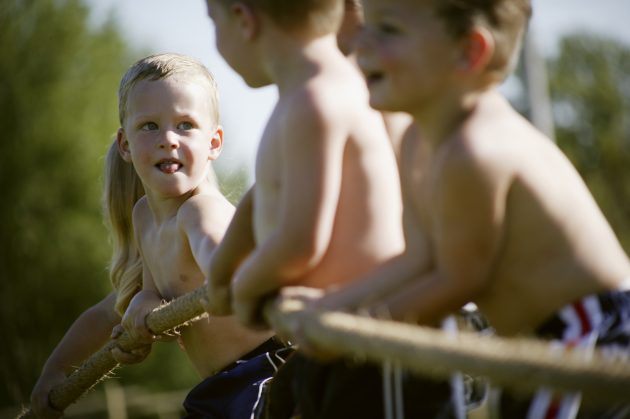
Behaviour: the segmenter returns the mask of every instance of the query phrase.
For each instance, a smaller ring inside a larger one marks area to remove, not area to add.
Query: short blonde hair
[[[336,33],[342,21],[344,8],[344,0],[338,0],[230,0],[221,0],[224,4],[229,5],[236,2],[240,2],[260,11],[266,15],[281,28],[291,32],[306,27],[317,35],[324,35],[330,33]]]
[[[124,75],[120,83],[118,92],[119,104],[119,119],[121,126],[123,126],[127,115],[127,106],[129,95],[136,83],[142,80],[160,80],[175,76],[199,80],[207,87],[213,121],[218,124],[219,118],[219,100],[217,86],[215,79],[209,71],[202,63],[191,57],[183,55],[171,53],[148,56],[138,61],[129,68]]]

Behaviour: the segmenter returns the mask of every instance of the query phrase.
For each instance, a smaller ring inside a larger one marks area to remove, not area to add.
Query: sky
[[[202,61],[214,75],[219,85],[221,122],[225,130],[225,141],[224,150],[218,161],[222,167],[235,168],[244,165],[252,173],[258,141],[276,98],[276,91],[274,87],[251,89],[242,80],[225,62],[216,49],[214,42],[214,32],[211,20],[207,16],[204,0],[82,0],[90,7],[92,24],[99,25],[109,17],[116,20],[130,45],[146,53],[174,52],[191,55]],[[610,37],[630,45],[630,0],[603,0],[596,2],[589,0],[532,0],[534,12],[529,28],[534,42],[545,55],[553,55],[557,50],[557,42],[563,35],[577,31],[585,31]]]

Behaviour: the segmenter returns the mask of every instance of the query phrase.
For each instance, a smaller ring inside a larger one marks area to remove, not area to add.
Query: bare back
[[[466,281],[479,283],[474,300],[499,334],[508,335],[530,332],[561,307],[586,295],[613,288],[630,275],[628,259],[614,234],[576,170],[552,142],[537,131],[503,100],[491,96],[480,101],[478,108],[454,137],[437,148],[424,175],[413,177],[414,168],[427,162],[419,151],[405,163],[405,188],[421,188],[429,193],[413,203],[417,217],[429,232],[440,268],[440,273],[448,279],[457,277],[462,287],[467,287]],[[455,200],[446,198],[442,192],[447,189],[458,196],[459,210],[451,207]],[[459,214],[460,222],[448,221],[453,214]],[[439,230],[428,226],[443,226]]]
[[[267,126],[260,144],[257,158],[254,203],[254,228],[256,240],[259,246],[279,234],[295,234],[296,240],[312,240],[319,257],[292,283],[322,288],[351,280],[369,271],[382,262],[401,252],[403,247],[400,190],[395,158],[380,114],[369,108],[367,90],[355,68],[339,54],[332,59],[328,59],[296,89],[286,91],[280,90],[279,101]]]

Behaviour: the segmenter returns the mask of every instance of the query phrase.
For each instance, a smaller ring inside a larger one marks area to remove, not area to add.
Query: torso
[[[168,301],[190,292],[203,285],[205,279],[192,254],[186,238],[177,224],[177,215],[157,225],[145,201],[146,217],[142,217],[144,222],[136,228],[145,266],[149,269],[156,287],[162,298]],[[269,337],[269,333],[254,333],[246,329],[237,322],[235,318],[229,316],[202,319],[180,328],[182,345],[193,365],[201,377],[209,376],[236,360],[242,355],[253,349]]]
[[[462,141],[473,150],[472,154],[484,147],[492,147],[492,159],[497,178],[502,177],[507,183],[505,218],[502,222],[502,235],[498,250],[492,263],[491,275],[486,279],[484,288],[474,301],[498,333],[504,335],[528,334],[561,307],[586,295],[614,288],[630,274],[630,266],[624,252],[579,175],[566,158],[553,143],[533,129],[511,110],[503,109],[505,123],[492,131],[480,133],[472,123],[472,137],[465,133],[433,150],[419,141],[406,141],[403,145],[402,174],[403,189],[410,198],[405,204],[413,206],[414,219],[433,241],[438,233],[432,229],[435,213],[431,205],[432,188],[442,169],[442,159],[447,159],[453,150],[461,151]]]
[[[367,92],[352,78],[347,84],[343,77],[332,83],[328,80],[310,81],[310,87],[319,94],[334,97],[337,102],[352,98],[353,102],[341,109],[348,109],[346,116],[338,120],[347,121],[347,135],[333,146],[343,148],[340,191],[329,245],[321,262],[299,281],[302,285],[322,287],[350,281],[365,273],[402,250],[403,242],[400,221],[401,213],[400,190],[394,154],[389,143],[381,115],[367,106]],[[278,224],[279,207],[282,191],[282,166],[278,162],[278,151],[286,141],[300,141],[299,133],[285,133],[282,118],[291,104],[280,95],[279,101],[262,138],[258,151],[256,167],[256,182],[254,200],[254,229],[257,243],[262,243],[271,235]],[[365,106],[357,110],[357,103],[353,100],[357,97],[365,97]]]

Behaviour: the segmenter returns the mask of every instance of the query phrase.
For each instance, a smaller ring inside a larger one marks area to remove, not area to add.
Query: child
[[[105,177],[103,200],[104,212],[112,238],[113,252],[109,269],[111,282],[115,290],[79,316],[53,351],[46,362],[31,395],[31,407],[37,417],[60,417],[63,413],[50,406],[48,397],[50,390],[63,382],[68,374],[78,365],[103,346],[110,338],[119,335],[120,329],[112,330],[118,326],[128,303],[141,286],[141,261],[134,243],[131,225],[132,209],[137,200],[144,195],[144,190],[132,166],[123,161],[118,151],[117,141],[114,141],[109,148],[105,160]],[[148,355],[151,346],[147,345],[130,353],[122,352],[118,347],[112,353],[119,362],[128,363],[140,362]]]
[[[233,208],[221,193],[213,180],[210,162],[218,157],[223,143],[223,132],[218,123],[218,100],[215,82],[205,67],[191,58],[173,54],[146,57],[131,67],[122,79],[119,92],[120,127],[117,137],[119,150],[124,160],[132,164],[142,182],[146,195],[138,201],[133,210],[133,224],[138,248],[141,255],[143,276],[142,289],[133,297],[122,319],[122,326],[136,340],[150,343],[153,338],[145,323],[145,317],[165,299],[170,300],[200,287],[208,274],[209,260],[221,238],[233,213]],[[221,317],[193,323],[181,329],[180,342],[199,375],[207,378],[189,393],[184,403],[189,418],[204,417],[249,418],[257,402],[261,385],[272,375],[279,360],[275,357],[284,347],[273,339],[271,332],[254,332],[238,324],[233,317]]]
[[[469,301],[474,301],[500,336],[532,335],[580,346],[606,344],[628,352],[630,312],[630,263],[613,232],[576,170],[558,148],[519,115],[496,88],[512,69],[532,9],[528,0],[454,1],[364,0],[366,25],[358,45],[358,61],[368,81],[371,105],[380,110],[410,112],[421,136],[405,138],[402,145],[401,174],[406,219],[405,228],[407,246],[403,255],[337,293],[328,295],[314,305],[325,308],[355,308],[368,303],[395,318],[433,325]],[[541,391],[529,402],[503,397],[501,408],[504,418],[566,417],[580,405],[577,395],[563,397]],[[554,409],[558,416],[545,416]]]
[[[344,13],[342,22],[337,34],[337,44],[342,53],[349,58],[352,62],[356,64],[356,56],[355,52],[356,44],[356,40],[360,32],[364,22],[363,11],[361,0],[344,0]],[[400,152],[400,144],[405,133],[412,128],[412,119],[410,115],[400,112],[382,112],[383,117],[390,141],[398,159]]]
[[[343,2],[339,0],[316,0],[304,2],[233,0],[207,0],[209,14],[215,23],[217,47],[229,64],[253,87],[275,84],[278,88],[278,101],[264,131],[257,154],[255,184],[240,203],[226,236],[212,257],[209,302],[210,312],[216,314],[235,313],[243,323],[252,327],[265,328],[260,309],[264,302],[283,286],[299,284],[322,288],[336,287],[358,277],[399,254],[402,249],[400,194],[395,159],[381,115],[368,107],[366,85],[352,62],[344,57],[337,46],[336,33],[343,15]],[[289,361],[295,373],[293,388],[301,418],[321,417],[326,418],[344,417],[381,418],[383,409],[362,410],[361,403],[366,397],[381,400],[381,375],[378,367],[350,364],[345,361],[321,363],[297,353]]]

